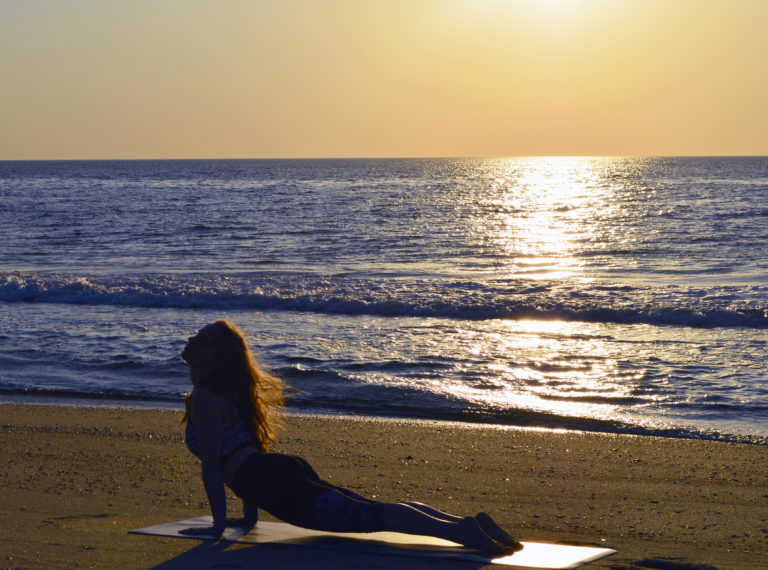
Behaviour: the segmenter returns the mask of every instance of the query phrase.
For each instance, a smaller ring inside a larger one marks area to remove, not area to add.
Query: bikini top
[[[223,432],[221,450],[221,460],[223,461],[240,449],[244,447],[253,445],[253,441],[250,434],[242,420],[240,418],[225,428]],[[200,458],[199,449],[199,443],[196,429],[189,419],[186,424],[185,439],[187,447],[191,453]]]

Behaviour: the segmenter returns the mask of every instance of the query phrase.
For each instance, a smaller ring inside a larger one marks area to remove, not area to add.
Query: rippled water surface
[[[263,360],[302,392],[291,400],[294,408],[331,413],[357,413],[651,433],[768,438],[766,346],[768,339],[768,158],[607,159],[602,157],[490,160],[0,162],[0,392],[11,393],[116,397],[171,402],[189,385],[178,355],[186,337],[206,322],[225,315],[245,327]]]

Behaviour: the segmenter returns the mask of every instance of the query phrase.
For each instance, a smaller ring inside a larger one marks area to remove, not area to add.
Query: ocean
[[[0,161],[0,396],[2,400],[174,407],[191,387],[179,354],[189,336],[206,323],[225,316],[242,326],[263,363],[297,390],[288,400],[290,410],[309,413],[407,418],[768,443],[768,158],[562,158],[492,159],[93,161]]]

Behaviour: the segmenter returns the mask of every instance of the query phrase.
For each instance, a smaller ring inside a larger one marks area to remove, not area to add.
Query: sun
[[[575,0],[538,0],[538,3],[545,12],[553,15],[557,14],[561,14],[569,10],[573,7]]]

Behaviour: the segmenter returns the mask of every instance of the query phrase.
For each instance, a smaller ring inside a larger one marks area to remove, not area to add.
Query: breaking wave
[[[15,302],[231,310],[276,310],[348,315],[367,315],[389,317],[426,317],[476,320],[497,319],[526,319],[706,327],[768,328],[768,286],[722,286],[703,288],[669,285],[656,287],[621,285],[592,285],[579,282],[510,280],[466,281],[431,279],[416,280],[359,278],[288,274],[237,274],[229,276],[202,274],[82,275],[63,273],[10,272],[0,274],[0,302]]]

